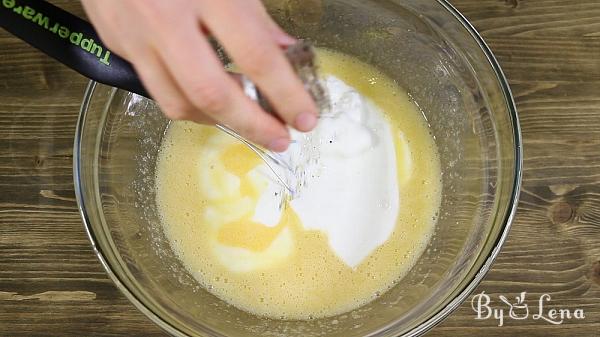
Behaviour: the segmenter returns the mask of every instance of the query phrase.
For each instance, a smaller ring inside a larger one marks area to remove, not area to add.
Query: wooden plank
[[[506,320],[503,328],[494,320],[477,320],[469,302],[465,303],[428,336],[600,336],[600,2],[596,0],[563,1],[559,0],[452,0],[453,4],[467,16],[483,35],[500,61],[513,89],[521,117],[525,152],[524,186],[518,213],[507,243],[492,269],[476,292],[484,291],[494,297],[504,295],[511,299],[526,290],[530,300],[546,292],[552,296],[550,308],[584,309],[586,318],[553,325],[537,320]],[[88,243],[75,203],[71,173],[73,133],[86,80],[0,30],[0,336],[28,336],[47,335],[70,336],[164,336],[162,332],[126,300],[107,277]],[[78,1],[54,1],[69,10],[82,15]],[[529,308],[537,313],[537,305]]]

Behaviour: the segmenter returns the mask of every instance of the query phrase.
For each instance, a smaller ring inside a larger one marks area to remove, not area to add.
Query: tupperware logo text
[[[524,320],[529,319],[543,321],[549,324],[555,325],[559,325],[569,320],[581,320],[585,319],[585,314],[583,309],[576,309],[573,311],[566,309],[547,308],[552,297],[548,294],[542,294],[535,302],[538,304],[537,311],[532,310],[530,314],[529,306],[526,301],[527,292],[523,292],[515,298],[514,304],[501,294],[498,297],[501,303],[501,307],[495,309],[491,304],[492,301],[490,296],[484,292],[479,293],[481,294],[474,295],[471,301],[471,305],[476,314],[475,320],[482,320],[493,319],[497,320],[499,328],[505,325],[505,319],[520,320]]]
[[[71,43],[96,56],[99,62],[105,65],[109,66],[111,53],[108,49],[104,48],[91,38],[87,38],[80,32],[71,31],[68,27],[56,22],[51,24],[50,18],[46,15],[29,6],[18,6],[16,0],[2,0],[2,6],[7,9],[11,10],[25,19],[40,26],[64,39],[68,39]]]

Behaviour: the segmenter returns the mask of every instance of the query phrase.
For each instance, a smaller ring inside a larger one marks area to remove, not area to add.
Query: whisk
[[[325,115],[329,112],[331,107],[328,93],[325,87],[320,80],[318,75],[316,63],[316,56],[314,48],[309,42],[304,41],[300,41],[287,49],[286,55],[293,68],[302,81],[306,90],[311,96],[317,105],[321,115]],[[303,182],[302,179],[297,179],[298,169],[304,163],[292,162],[277,153],[266,150],[258,146],[247,140],[228,127],[223,125],[217,125],[218,128],[245,144],[261,158],[272,172],[277,180],[285,189],[289,197],[294,198]],[[258,88],[246,77],[241,74],[240,81],[245,93],[259,104],[265,111],[272,114],[276,113],[271,106],[267,99],[263,96]],[[293,145],[303,147],[304,144],[295,144],[293,143],[303,140],[292,140]],[[300,160],[310,160],[309,157],[294,158]]]

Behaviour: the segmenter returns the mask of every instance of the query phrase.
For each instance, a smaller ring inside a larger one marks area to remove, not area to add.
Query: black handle
[[[39,0],[0,0],[0,26],[19,38],[65,65],[85,76],[98,82],[130,91],[146,97],[150,97],[140,81],[131,64],[108,49],[101,41],[93,26],[84,20],[45,1]]]

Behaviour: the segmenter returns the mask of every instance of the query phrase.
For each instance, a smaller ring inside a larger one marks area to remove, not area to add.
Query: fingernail
[[[317,117],[313,114],[305,112],[306,113],[302,113],[296,117],[295,122],[295,128],[299,131],[306,132],[310,131],[316,126],[317,122]]]
[[[289,139],[287,138],[278,138],[270,143],[269,148],[271,150],[277,152],[282,152],[286,150],[289,146]]]
[[[281,34],[277,34],[276,39],[277,43],[282,46],[287,47],[288,47],[297,43],[297,39],[296,39],[288,34],[286,33],[279,33]]]

